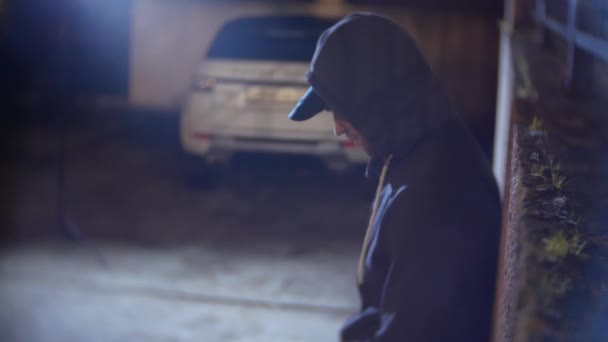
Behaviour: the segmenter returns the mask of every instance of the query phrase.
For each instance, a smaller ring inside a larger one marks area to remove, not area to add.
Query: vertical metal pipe
[[[546,7],[545,0],[536,0],[536,19],[539,24],[540,24],[541,28],[541,35],[540,39],[544,46],[545,40],[545,34],[546,30],[544,26],[545,26],[546,12]]]
[[[574,72],[574,64],[576,45],[576,25],[578,1],[576,0],[568,0],[567,27],[567,36],[566,38],[568,46],[567,47],[567,59],[566,82],[566,87],[571,89],[573,80]]]
[[[545,0],[536,0],[536,12],[537,20],[543,23],[546,15],[546,9]]]
[[[499,82],[497,92],[497,101],[495,125],[494,147],[493,160],[493,169],[499,188],[500,193],[503,198],[506,185],[507,164],[509,135],[511,118],[511,104],[513,96],[513,76],[511,52],[510,31],[502,27],[500,35]]]

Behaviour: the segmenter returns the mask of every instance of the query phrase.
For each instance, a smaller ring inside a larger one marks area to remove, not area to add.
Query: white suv
[[[317,37],[335,21],[310,16],[242,17],[226,23],[217,34],[205,58],[194,76],[193,85],[182,111],[180,127],[181,143],[189,159],[197,158],[206,165],[226,161],[236,152],[258,152],[318,155],[332,169],[343,169],[351,165],[359,165],[367,162],[367,157],[361,148],[333,134],[333,125],[330,113],[322,113],[305,122],[294,122],[288,119],[288,114],[309,86],[304,77],[315,49]]]

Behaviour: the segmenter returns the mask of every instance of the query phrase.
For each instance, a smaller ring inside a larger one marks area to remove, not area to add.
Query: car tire
[[[204,158],[184,152],[182,156],[182,173],[184,182],[187,187],[193,188],[199,190],[212,190],[219,186],[220,182],[220,173],[217,167],[209,164]]]

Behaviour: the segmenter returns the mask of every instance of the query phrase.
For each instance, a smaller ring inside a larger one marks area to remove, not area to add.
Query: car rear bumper
[[[188,137],[182,137],[182,144],[189,153],[201,156],[210,160],[224,160],[229,158],[233,153],[243,152],[282,153],[291,154],[310,155],[317,156],[331,163],[360,164],[365,164],[368,158],[364,151],[359,147],[349,146],[338,141],[301,139],[266,138],[239,136],[213,136],[201,134],[193,134]]]

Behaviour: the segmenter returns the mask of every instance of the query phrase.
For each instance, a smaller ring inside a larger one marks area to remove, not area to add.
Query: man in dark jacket
[[[398,24],[384,17],[368,13],[356,13],[346,17],[321,35],[309,71],[306,76],[311,87],[290,114],[291,120],[306,120],[325,110],[333,112],[336,135],[344,134],[362,145],[371,157],[366,175],[379,182],[361,255],[358,279],[362,305],[361,310],[346,323],[341,332],[342,341],[468,341],[488,341],[490,337],[500,230],[501,203],[489,163],[468,128],[454,112],[425,60],[413,40]]]

